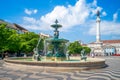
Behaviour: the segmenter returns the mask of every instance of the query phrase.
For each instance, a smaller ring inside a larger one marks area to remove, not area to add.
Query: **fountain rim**
[[[26,68],[26,65],[28,70],[30,66],[33,70],[34,67],[38,67],[37,68],[46,70],[50,71],[54,70],[59,71],[69,71],[82,70],[97,69],[104,68],[108,66],[105,64],[105,59],[96,58],[100,60],[99,61],[95,61],[85,62],[86,61],[80,62],[72,62],[68,61],[70,62],[58,61],[54,62],[56,61],[51,62],[35,61],[34,62],[26,61],[12,60],[11,59],[11,58],[3,60],[5,61],[5,64],[9,65],[7,66],[13,65],[11,67],[13,68],[14,65],[20,66],[21,69],[21,66],[25,66]]]

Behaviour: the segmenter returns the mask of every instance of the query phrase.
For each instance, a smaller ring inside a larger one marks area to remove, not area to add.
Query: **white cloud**
[[[84,1],[86,0],[78,0],[74,6],[68,5],[67,7],[63,6],[57,6],[53,9],[54,10],[40,17],[40,20],[33,19],[38,22],[39,20],[40,24],[37,23],[33,25],[39,25],[40,28],[44,30],[46,30],[47,27],[47,30],[50,29],[49,27],[57,18],[58,20],[60,23],[60,25],[61,23],[64,27],[61,29],[65,31],[72,28],[73,27],[77,25],[85,24],[85,23],[87,19],[91,14],[89,13],[96,14],[96,10],[100,10],[101,12],[102,8],[98,6],[97,7],[97,2],[98,1],[94,0],[93,3],[88,4]],[[24,20],[26,20],[25,18]],[[27,21],[28,23],[28,20]]]
[[[26,8],[24,12],[29,15],[34,14],[35,14],[39,11],[37,9],[31,10],[27,9]]]
[[[86,25],[86,21],[87,22],[91,21],[87,19],[89,18],[94,15],[95,15],[97,10],[101,11],[102,15],[105,16],[108,14],[104,11],[103,12],[103,8],[99,6],[97,6],[97,0],[95,0],[91,3],[87,4],[85,1],[87,0],[78,0],[74,6],[70,5],[66,6],[68,7],[62,6],[57,6],[50,12],[40,17],[40,19],[36,19],[31,17],[25,17],[23,18],[24,22],[23,25],[28,27],[26,28],[28,29],[45,30],[49,30],[51,29],[50,25],[53,24],[56,19],[58,19],[59,22],[62,26],[63,24],[62,31],[66,31],[76,26],[81,25]],[[37,10],[35,10],[31,13],[37,13]],[[92,25],[87,25],[90,26]],[[36,28],[33,28],[34,27]]]
[[[48,27],[48,25],[44,23],[40,23],[43,21],[39,20],[38,20],[32,17],[23,17],[24,23],[20,25],[27,27],[26,28],[26,29],[35,30],[50,30],[51,29],[50,24]]]
[[[29,15],[33,14],[31,13],[33,12],[27,9],[26,8],[24,12]]]
[[[106,16],[108,14],[105,12],[106,11],[102,12],[102,16]]]
[[[117,12],[113,14],[113,21],[115,22],[117,20],[118,14]]]
[[[89,12],[88,7],[85,2],[85,0],[79,0],[74,6],[68,5],[68,7],[62,6],[56,6],[53,10],[53,11],[41,17],[41,21],[44,23],[48,24],[49,25],[55,21],[55,19],[59,19],[57,20],[65,27],[62,28],[63,30],[70,29],[70,28],[80,24],[83,24],[89,15]]]
[[[102,21],[100,27],[100,31],[102,35],[108,35],[112,34],[113,35],[120,34],[120,30],[119,32],[120,28],[120,23],[116,23],[111,21]],[[94,22],[92,22],[90,26],[91,26],[91,27],[88,33],[91,35],[96,35],[96,23]]]
[[[24,23],[21,25],[24,26],[28,29],[35,30],[40,30],[41,29],[40,26],[40,21],[35,19],[31,17],[23,17]]]
[[[33,13],[35,14],[39,11],[36,9],[32,11],[34,12]]]
[[[50,25],[53,24],[56,19],[58,19],[59,22],[62,26],[63,24],[62,31],[66,31],[70,29],[73,29],[73,27],[78,26],[82,27],[87,26],[88,29],[84,31],[90,35],[96,35],[96,21],[91,19],[91,17],[94,17],[96,13],[97,9],[98,10],[101,12],[101,16],[103,17],[107,15],[107,14],[103,9],[102,7],[98,6],[97,5],[97,0],[94,0],[93,3],[86,4],[85,0],[78,0],[74,6],[70,5],[66,6],[68,7],[62,6],[57,6],[50,12],[40,17],[40,19],[36,19],[32,17],[23,17],[23,19],[24,23],[22,25],[26,27],[26,29],[37,30],[49,30],[51,29]],[[116,34],[120,34],[120,23],[113,22],[118,18],[118,12],[116,12],[113,16],[113,21],[101,21],[101,27],[100,25],[101,30],[101,34],[104,35]],[[38,10],[36,9],[31,11],[26,9],[26,11],[29,15],[34,14],[36,14]]]
[[[94,0],[92,4],[93,6],[97,7],[97,2],[98,1]]]
[[[74,6],[68,5],[67,7],[63,6],[57,6],[53,9],[54,10],[50,12],[45,15],[41,16],[39,20],[37,20],[30,17],[28,18],[24,17],[24,22],[29,23],[33,22],[30,20],[32,19],[34,23],[35,20],[37,22],[33,24],[36,25],[38,25],[38,29],[39,27],[43,30],[47,30],[45,29],[49,30],[50,29],[49,27],[53,22],[54,24],[54,22],[57,18],[60,23],[61,24],[65,27],[61,28],[64,30],[70,29],[70,28],[80,24],[83,24],[88,17],[90,12],[87,5],[86,4],[85,0],[79,0]],[[28,26],[32,26],[29,24],[24,24],[24,25]],[[30,16],[30,11],[28,11],[29,13]],[[41,24],[36,23],[38,22]],[[35,10],[34,12],[36,12]]]
[[[119,16],[120,9],[118,9],[113,15],[113,19],[114,23],[118,18],[118,14]]]

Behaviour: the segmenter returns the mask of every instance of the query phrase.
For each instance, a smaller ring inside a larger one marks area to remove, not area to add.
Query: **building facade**
[[[0,24],[6,24],[6,27],[12,29],[17,30],[18,33],[23,33],[28,32],[28,30],[19,25],[15,23],[10,23],[0,19]]]
[[[120,40],[103,40],[103,45],[104,53],[105,55],[109,55],[120,54]]]
[[[87,45],[87,46],[91,48],[91,53],[93,53],[97,56],[106,56],[117,55],[115,54],[120,55],[120,40],[101,40],[102,43],[101,46],[100,50],[98,47],[96,49],[96,43],[94,42],[91,43]]]

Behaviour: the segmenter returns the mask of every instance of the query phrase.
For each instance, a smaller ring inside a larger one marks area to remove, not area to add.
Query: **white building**
[[[93,42],[86,45],[91,48],[91,53],[93,53],[98,56],[102,56],[107,55],[107,56],[116,54],[120,54],[120,40],[100,40],[100,24],[101,20],[100,19],[100,14],[98,10],[97,13],[96,25],[97,24],[96,28],[97,26],[96,31],[96,42]]]
[[[53,37],[48,34],[41,33],[39,34],[41,37],[48,38]]]
[[[116,54],[119,55],[120,55],[120,40],[101,40],[102,44],[100,49],[98,48],[95,42],[93,42],[87,45],[89,47],[93,50],[91,50],[92,52],[90,53],[94,53],[96,55],[107,55],[107,56]]]

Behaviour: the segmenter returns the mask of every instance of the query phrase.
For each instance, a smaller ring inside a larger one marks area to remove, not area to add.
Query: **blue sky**
[[[38,33],[40,33],[40,32],[48,34],[53,35],[53,29],[49,26],[54,23],[55,19],[58,19],[59,23],[63,26],[60,30],[60,37],[67,39],[71,41],[80,40],[85,43],[87,43],[95,41],[96,39],[95,34],[96,36],[96,11],[98,10],[100,11],[101,23],[101,38],[102,40],[115,39],[120,39],[120,4],[119,6],[120,0],[1,0],[0,9],[0,19],[13,23],[16,23],[24,27],[30,31]]]

